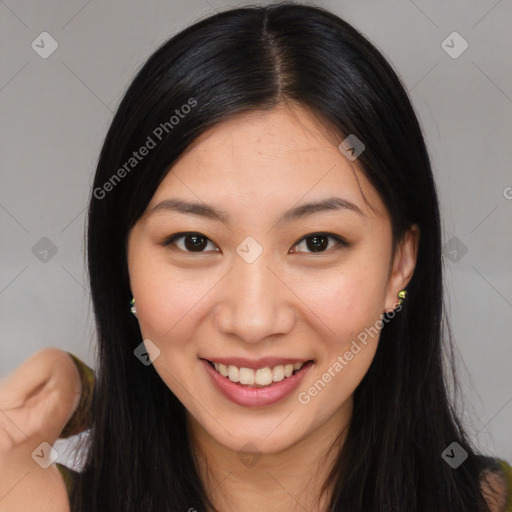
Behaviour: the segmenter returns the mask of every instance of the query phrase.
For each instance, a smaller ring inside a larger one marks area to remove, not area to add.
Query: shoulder
[[[481,457],[487,466],[483,471],[481,477],[481,486],[483,494],[487,501],[492,512],[512,512],[512,467],[504,460],[496,458],[485,457]]]
[[[52,464],[51,466],[45,469],[38,467],[25,467],[19,466],[19,474],[14,475],[2,473],[2,479],[7,485],[5,492],[2,492],[2,496],[0,504],[0,510],[4,511],[15,512],[37,511],[40,512],[70,512],[70,506],[65,484],[56,466]],[[10,479],[11,476],[16,478]]]

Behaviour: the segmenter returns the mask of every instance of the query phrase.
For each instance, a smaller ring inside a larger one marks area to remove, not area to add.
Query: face
[[[274,453],[340,425],[350,416],[353,392],[369,368],[377,347],[381,314],[397,306],[397,294],[411,278],[416,258],[416,234],[412,230],[393,258],[390,220],[380,197],[354,163],[337,148],[343,138],[328,132],[309,112],[298,107],[280,107],[270,112],[255,112],[238,116],[206,132],[186,151],[162,181],[143,216],[130,232],[127,246],[130,282],[143,339],[149,339],[161,351],[152,363],[163,380],[184,405],[195,428],[216,443],[236,451],[250,443],[263,453]],[[328,200],[336,207],[301,208]],[[187,203],[197,203],[204,209],[183,207]],[[208,361],[224,364],[215,369]]]

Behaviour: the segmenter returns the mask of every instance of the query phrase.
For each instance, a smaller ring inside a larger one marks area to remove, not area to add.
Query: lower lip
[[[278,382],[274,382],[271,386],[263,388],[251,387],[232,382],[228,378],[221,375],[213,368],[207,360],[201,359],[206,371],[210,376],[215,386],[222,394],[233,402],[241,406],[252,407],[271,405],[280,401],[292,393],[298,386],[309,370],[313,366],[311,361],[307,363],[295,374]]]

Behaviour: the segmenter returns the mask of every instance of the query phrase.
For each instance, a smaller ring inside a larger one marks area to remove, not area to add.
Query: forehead
[[[254,207],[264,205],[282,205],[283,209],[297,203],[317,200],[336,195],[354,203],[369,216],[376,214],[365,202],[363,196],[381,215],[385,215],[385,208],[377,192],[358,167],[357,161],[351,162],[337,149],[343,137],[333,129],[328,128],[306,109],[296,106],[280,106],[270,111],[254,111],[240,114],[206,131],[192,143],[173,166],[158,188],[148,208],[171,196],[178,196],[224,206],[236,203]]]

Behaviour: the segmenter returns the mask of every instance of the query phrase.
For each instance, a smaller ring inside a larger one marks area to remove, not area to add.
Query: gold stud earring
[[[135,305],[135,300],[136,299],[132,298],[130,303],[131,309],[131,313],[135,316],[137,316],[137,313]]]
[[[399,302],[398,300],[398,305],[402,305],[403,300],[406,298],[407,292],[405,289],[398,292]]]

